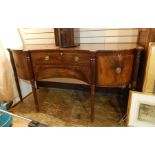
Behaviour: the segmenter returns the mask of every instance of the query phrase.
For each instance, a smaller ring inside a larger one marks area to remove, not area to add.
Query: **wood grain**
[[[15,63],[16,68],[17,72],[19,78],[26,80],[30,80],[34,77],[31,76],[33,75],[31,74],[30,73],[27,62],[27,55],[26,57],[27,52],[23,52],[22,50],[13,50],[12,52],[14,61]]]
[[[131,82],[132,72],[132,68],[134,59],[134,55],[132,50],[130,51],[106,51],[108,52],[98,51],[97,54],[97,77],[96,84],[99,86],[105,86],[114,87],[123,85],[127,85]],[[117,72],[118,69],[118,74]]]

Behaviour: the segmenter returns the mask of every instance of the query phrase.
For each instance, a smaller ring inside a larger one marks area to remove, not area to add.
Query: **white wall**
[[[112,29],[90,28],[80,28],[80,43],[136,43],[137,41],[138,33],[138,29],[127,28],[125,29]]]
[[[127,28],[125,29],[110,29],[92,28],[81,28],[79,29],[80,33],[80,43],[136,43],[137,41],[138,33],[138,29]],[[41,46],[40,45],[44,46],[42,47],[47,47],[47,45],[55,44],[54,33],[54,29],[52,28],[22,28],[24,29],[19,29],[20,31],[21,37],[24,44],[24,49],[26,49],[35,45],[36,48]]]
[[[7,26],[7,29],[0,29],[0,39],[2,43],[4,48],[6,49],[5,52],[9,60],[9,54],[7,50],[7,48],[18,49],[23,49],[23,44],[21,40],[20,36],[17,30],[17,28],[8,28]],[[31,84],[30,86],[29,82],[21,80],[20,79],[20,83],[22,94],[23,98],[24,97],[29,94],[32,90],[31,89]],[[16,101],[20,100],[19,99],[18,97]]]

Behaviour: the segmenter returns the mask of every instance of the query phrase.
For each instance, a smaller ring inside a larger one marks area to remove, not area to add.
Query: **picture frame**
[[[133,91],[130,91],[129,96],[128,104],[127,117],[126,125],[129,127],[155,127],[155,95],[150,93],[146,93]]]
[[[155,71],[154,73],[155,67],[155,44],[154,42],[150,42],[149,45],[148,52],[148,56],[146,65],[146,69],[145,74],[143,88],[143,92],[154,93],[155,93]]]

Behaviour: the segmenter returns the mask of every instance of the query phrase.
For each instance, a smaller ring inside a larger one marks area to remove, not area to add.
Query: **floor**
[[[124,126],[124,122],[120,121],[123,116],[122,115],[120,111],[119,104],[117,99],[118,97],[114,95],[109,94],[105,94],[101,92],[97,92],[96,94],[95,101],[95,119],[93,123],[90,120],[90,101],[89,94],[87,91],[75,90],[65,89],[51,88],[49,89],[45,88],[41,88],[37,91],[39,102],[40,107],[40,111],[39,113],[35,112],[35,108],[34,103],[33,96],[32,94],[25,98],[23,103],[20,103],[14,107],[9,110],[15,114],[38,121],[42,123],[46,124],[51,127],[117,127]],[[25,121],[25,120],[14,117],[13,127],[14,126],[18,126],[23,127],[28,125],[29,121]]]

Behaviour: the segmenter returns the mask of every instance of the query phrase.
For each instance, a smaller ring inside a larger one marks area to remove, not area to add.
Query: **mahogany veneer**
[[[17,86],[20,98],[22,101],[22,97],[17,76],[22,79],[26,80],[30,80],[32,87],[34,97],[37,111],[39,110],[39,106],[37,98],[35,82],[38,84],[39,80],[48,78],[57,77],[67,77],[71,78],[78,79],[85,82],[90,86],[91,106],[91,119],[93,122],[94,116],[94,102],[95,88],[96,86],[103,87],[129,87],[130,84],[132,89],[136,88],[137,79],[138,75],[139,63],[140,54],[142,49],[134,48],[131,44],[121,46],[111,45],[111,51],[109,45],[106,46],[93,44],[95,45],[87,45],[81,45],[80,47],[68,48],[59,48],[55,46],[50,49],[38,49],[32,50],[30,49],[25,51],[23,50],[14,50],[9,49],[10,56],[11,60],[13,66],[16,79]]]

